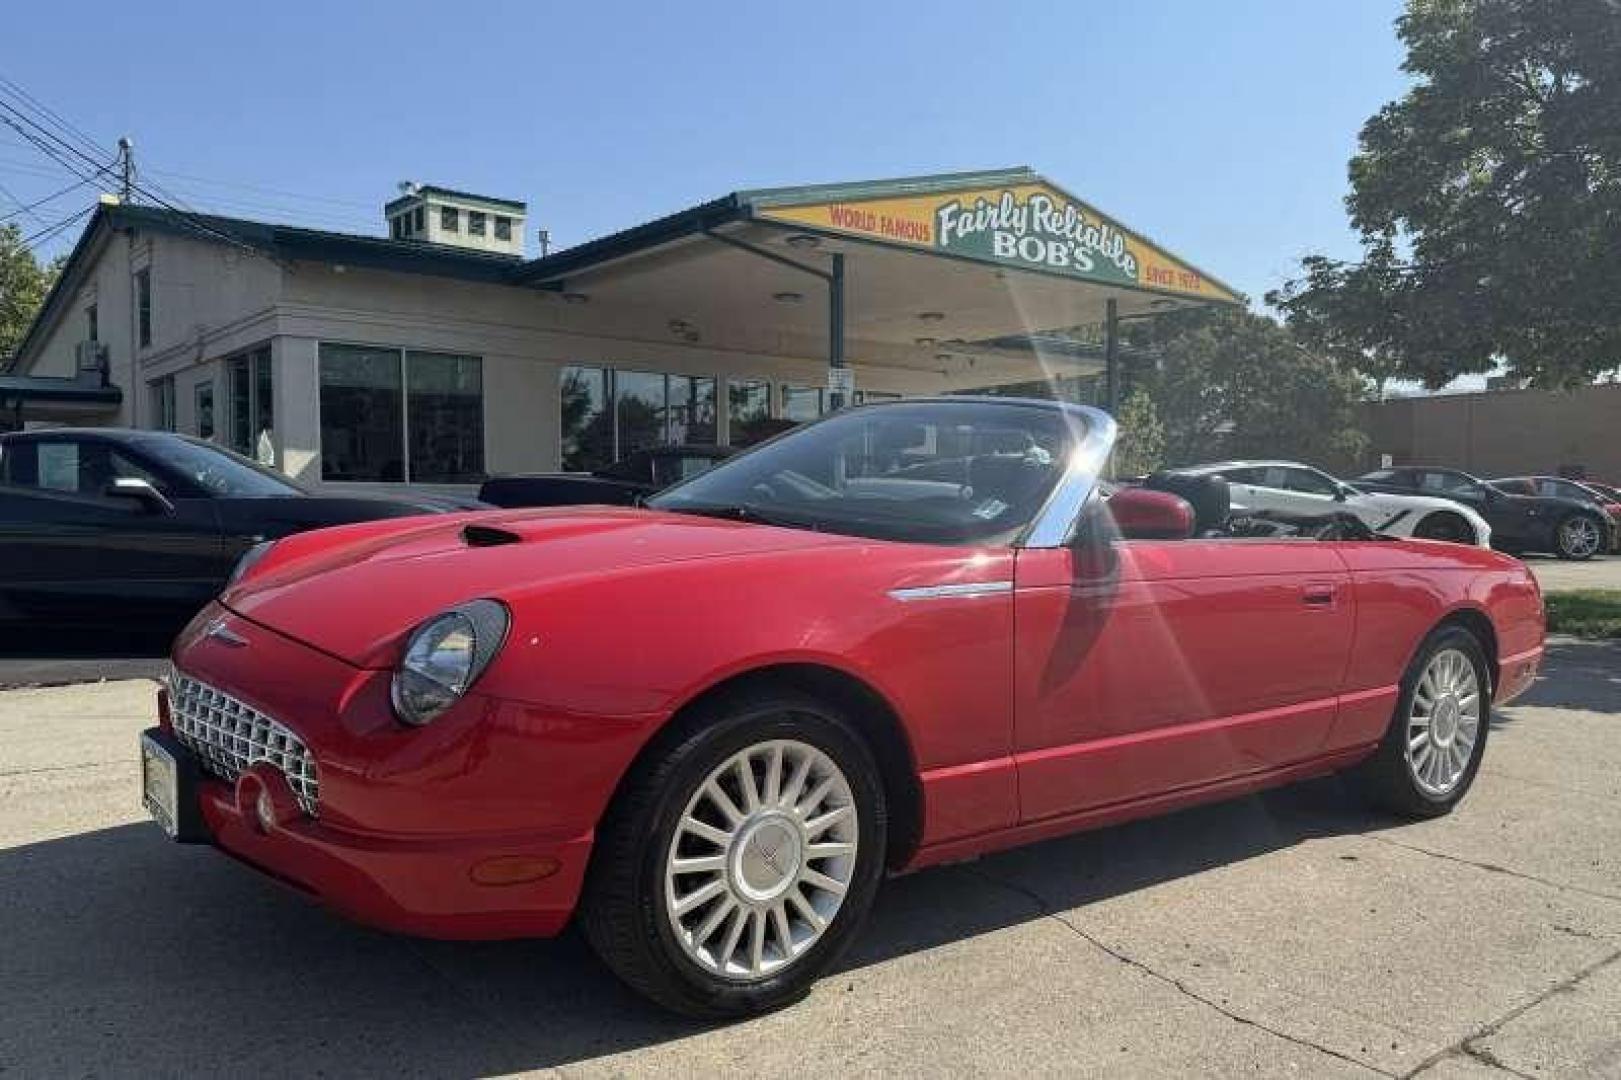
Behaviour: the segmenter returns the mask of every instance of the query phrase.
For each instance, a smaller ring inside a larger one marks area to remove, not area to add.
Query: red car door
[[[1015,577],[1016,672],[1015,739],[1022,819],[1027,822],[1196,786],[1301,761],[1320,751],[1331,729],[1351,647],[1354,614],[1348,572],[1333,544],[1309,540],[1217,540],[1119,541],[1104,553],[1079,554],[1067,548],[1019,551]]]

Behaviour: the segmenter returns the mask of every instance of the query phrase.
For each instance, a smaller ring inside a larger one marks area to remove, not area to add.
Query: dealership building
[[[315,484],[464,485],[492,473],[596,468],[643,446],[667,443],[744,444],[847,403],[1097,377],[1106,401],[1121,322],[1193,305],[1243,303],[1233,290],[1027,169],[738,192],[570,249],[525,257],[526,205],[438,187],[410,185],[384,207],[386,236],[346,234],[107,201],[98,207],[0,385],[0,428],[66,423],[168,429],[213,439]]]

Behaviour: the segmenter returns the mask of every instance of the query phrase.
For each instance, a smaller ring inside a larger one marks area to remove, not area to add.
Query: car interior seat
[[[1052,468],[1032,461],[1022,454],[995,453],[976,456],[970,459],[966,477],[976,499],[996,498],[1011,506],[1023,506],[1034,500],[1047,487]]]

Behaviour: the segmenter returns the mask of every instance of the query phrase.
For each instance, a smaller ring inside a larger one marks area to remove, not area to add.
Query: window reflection
[[[481,364],[478,358],[439,353],[413,352],[407,353],[409,454],[410,478],[415,483],[469,483],[478,481],[484,472]]]

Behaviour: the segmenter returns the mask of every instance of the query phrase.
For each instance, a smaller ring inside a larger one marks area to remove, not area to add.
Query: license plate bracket
[[[169,837],[179,843],[204,843],[210,839],[198,802],[199,771],[196,759],[171,733],[159,728],[151,728],[140,735],[141,774],[141,795],[143,806]]]

